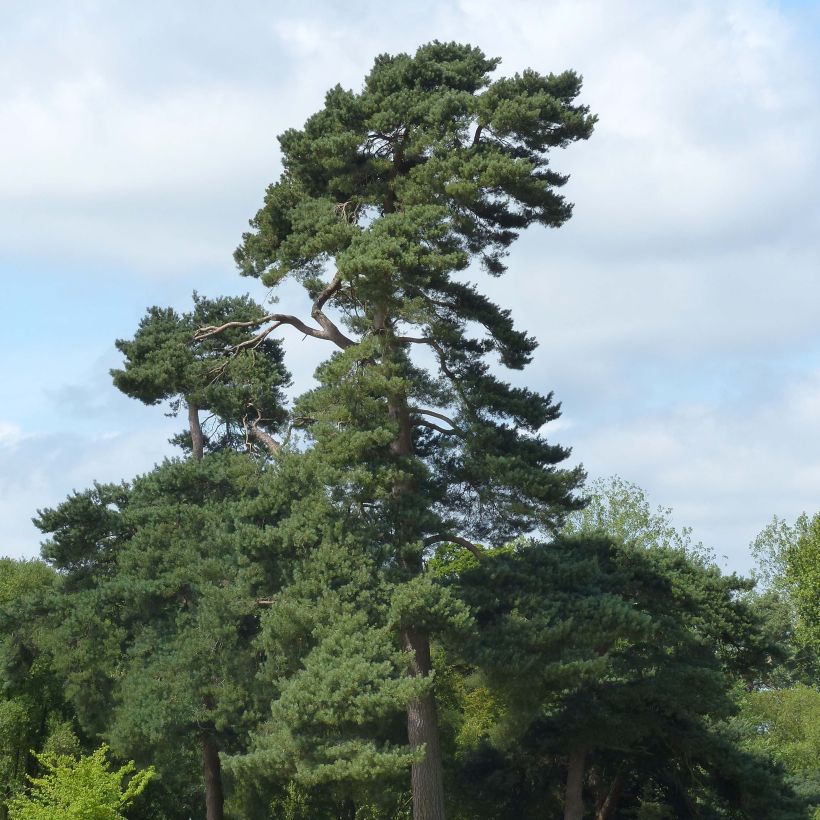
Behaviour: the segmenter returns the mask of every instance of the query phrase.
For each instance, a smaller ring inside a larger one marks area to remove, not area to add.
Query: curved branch
[[[460,435],[460,431],[456,429],[450,429],[444,428],[432,422],[421,419],[414,419],[411,424],[415,427],[425,427],[434,430],[443,434],[454,435]]]
[[[435,339],[431,337],[421,337],[397,336],[394,341],[403,344],[426,344],[431,346],[435,344]]]
[[[296,316],[283,314],[269,314],[257,320],[246,321],[242,322],[237,321],[227,322],[219,326],[208,326],[198,329],[193,337],[194,341],[200,341],[218,335],[228,329],[257,327],[268,322],[274,323],[251,339],[235,345],[231,349],[235,351],[250,347],[256,347],[271,331],[284,324],[291,325],[306,335],[315,338],[331,341],[344,350],[355,343],[339,331],[337,327],[318,310],[314,310],[314,316],[322,327],[321,329],[311,327]]]
[[[279,452],[281,448],[281,444],[268,433],[257,426],[262,419],[261,411],[257,409],[256,419],[250,422],[247,415],[244,416],[243,421],[246,437],[246,442],[252,438],[262,445],[273,455]]]
[[[412,412],[435,417],[450,424],[453,428],[457,428],[453,419],[437,411],[426,408],[412,406],[409,408]]]
[[[354,341],[341,332],[335,323],[323,313],[322,308],[329,299],[341,289],[342,284],[341,277],[337,274],[324,290],[317,296],[310,314],[323,329],[323,337],[332,341],[342,349],[346,349],[354,344]]]
[[[439,533],[426,537],[423,541],[424,546],[430,546],[436,543],[447,542],[454,543],[465,548],[469,551],[480,561],[484,559],[485,555],[484,551],[477,545],[465,538],[447,533]]]

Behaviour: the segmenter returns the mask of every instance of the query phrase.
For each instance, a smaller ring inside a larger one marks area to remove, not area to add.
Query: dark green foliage
[[[279,584],[280,565],[266,532],[274,514],[263,498],[266,468],[244,455],[226,453],[206,456],[202,461],[168,462],[121,490],[122,505],[113,507],[104,492],[98,495],[109,516],[93,515],[92,521],[109,521],[109,539],[100,528],[89,527],[88,560],[78,560],[79,542],[65,565],[57,565],[65,576],[65,592],[54,615],[53,635],[61,650],[54,655],[69,697],[87,731],[101,732],[122,756],[155,763],[162,779],[182,800],[178,817],[200,804],[200,738],[207,732],[218,738],[223,750],[239,749],[256,717],[254,677],[259,664],[253,641],[258,629],[261,599]],[[40,526],[51,525],[59,533],[88,502],[88,495],[76,495],[59,507],[41,514]],[[92,568],[101,542],[116,543],[114,554],[97,570]],[[47,543],[47,553],[60,554]],[[77,573],[83,584],[73,583]]]
[[[70,735],[71,712],[64,700],[60,675],[56,674],[48,649],[49,635],[44,613],[57,593],[59,581],[55,573],[41,561],[18,561],[5,558],[0,560],[0,817],[5,817],[7,800],[25,786],[26,776],[36,773],[37,765],[31,751],[49,744],[60,750],[60,737]]]
[[[320,311],[333,306],[354,337],[339,344],[357,343],[317,373],[323,388],[301,401],[296,415],[339,427],[348,441],[357,429],[370,436],[367,454],[353,447],[346,455],[348,465],[380,457],[397,435],[389,407],[399,401],[411,414],[414,453],[426,467],[401,463],[391,469],[409,470],[421,500],[402,499],[404,517],[423,515],[417,534],[455,526],[461,534],[501,543],[534,526],[550,525],[575,504],[570,494],[582,474],[554,468],[568,453],[538,437],[542,426],[559,414],[550,397],[508,386],[491,372],[486,357],[495,351],[506,367],[520,368],[528,362],[536,343],[514,327],[509,313],[454,276],[478,256],[492,272],[501,273],[503,252],[521,229],[534,222],[557,227],[569,216],[570,209],[556,189],[566,180],[549,169],[548,150],[588,137],[594,121],[585,107],[572,104],[581,82],[573,73],[544,76],[531,72],[491,82],[488,75],[499,63],[467,45],[432,43],[413,55],[379,56],[360,94],[336,88],[328,93],[324,110],[310,118],[302,131],[290,130],[280,137],[285,172],[271,188],[236,256],[242,270],[272,284],[291,274],[302,281]],[[437,367],[429,374],[412,366],[407,350],[413,327],[435,355]],[[414,408],[437,406],[453,422],[444,424]],[[470,336],[474,327],[485,330],[482,339]],[[333,267],[330,283],[321,274]],[[316,319],[325,329],[328,316]]]
[[[486,784],[470,786],[466,801],[485,798],[515,805],[516,814],[535,817],[562,785],[553,768],[564,764],[575,749],[585,752],[587,801],[603,800],[617,778],[621,806],[633,806],[649,794],[682,817],[692,816],[698,806],[711,806],[717,817],[801,817],[801,805],[768,761],[742,751],[728,733],[728,720],[736,711],[735,691],[739,682],[752,682],[779,656],[754,609],[740,595],[750,584],[690,558],[681,550],[578,538],[542,545],[525,543],[461,572],[458,580],[480,628],[473,643],[460,643],[457,653],[479,673],[475,684],[494,714],[481,734],[457,752],[464,764],[453,775],[460,789],[471,783],[477,766],[486,776]]]
[[[132,340],[117,340],[116,347],[125,357],[124,368],[111,371],[114,383],[121,391],[147,404],[169,401],[173,413],[177,412],[181,402],[208,412],[214,420],[209,442],[212,449],[235,445],[248,437],[248,429],[259,427],[269,432],[275,431],[285,418],[282,390],[289,382],[289,376],[282,363],[281,345],[278,340],[267,338],[254,340],[242,323],[252,323],[264,316],[264,310],[247,297],[208,299],[194,295],[194,310],[180,315],[170,308],[153,307],[148,310]],[[240,327],[229,327],[224,330],[218,344],[211,339],[194,340],[195,331],[206,326],[221,326],[236,322]],[[230,356],[222,355],[226,344],[235,349]]]

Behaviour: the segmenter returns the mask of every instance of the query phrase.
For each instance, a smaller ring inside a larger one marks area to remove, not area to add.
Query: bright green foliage
[[[48,642],[47,608],[52,604],[58,588],[57,574],[40,561],[18,561],[0,558],[0,804],[24,786],[26,774],[34,771],[35,762],[29,751],[49,743],[49,736],[59,733],[59,727],[70,715],[63,698],[62,681],[54,669],[50,655],[45,648]]]
[[[798,685],[790,689],[757,691],[748,694],[744,701],[744,715],[755,722],[759,728],[756,739],[759,747],[784,764],[789,771],[812,773],[820,778],[820,690],[803,685]]]
[[[151,307],[132,340],[118,340],[115,345],[125,357],[124,368],[111,371],[115,385],[126,394],[150,405],[169,400],[172,412],[177,413],[181,402],[209,412],[214,418],[210,439],[211,449],[235,445],[246,438],[249,442],[248,431],[256,427],[269,431],[275,430],[284,419],[282,388],[288,384],[289,377],[282,364],[281,344],[268,337],[255,342],[244,327],[229,327],[223,333],[218,344],[211,340],[194,340],[195,331],[204,326],[220,326],[230,322],[253,322],[265,315],[263,310],[248,297],[226,298],[210,300],[194,295],[194,310],[180,315],[170,308]],[[225,344],[237,347],[229,358],[219,355]]]
[[[89,756],[76,759],[66,756],[39,755],[37,760],[46,772],[43,776],[31,778],[31,793],[15,798],[10,805],[9,820],[120,820],[126,818],[124,812],[144,790],[154,775],[152,767],[138,772],[133,761],[113,771],[107,759],[107,747],[103,746]]]
[[[815,804],[814,816],[816,820],[820,819],[820,690],[799,684],[791,688],[750,692],[744,697],[738,725],[745,725],[744,740],[749,748],[756,750],[781,763],[789,774],[796,790],[805,795]]]
[[[596,479],[585,486],[586,507],[569,515],[562,531],[566,535],[603,536],[642,548],[661,546],[679,550],[712,563],[715,556],[700,542],[692,544],[690,527],[678,528],[672,523],[672,508],[659,506],[653,510],[643,489],[637,485],[618,476],[602,479]]]
[[[818,548],[820,528],[817,516],[810,519],[804,512],[792,523],[776,517],[755,539],[751,546],[758,565],[755,574],[763,590],[756,595],[756,606],[762,610],[772,634],[777,634],[787,654],[787,662],[776,667],[768,685],[787,688],[796,682],[809,682],[815,685],[820,678],[820,606],[817,601],[820,594],[820,575],[817,569],[820,553]]]
[[[806,528],[786,551],[784,580],[788,587],[797,612],[797,634],[800,641],[811,647],[816,654],[820,655],[820,513],[811,519]]]
[[[804,512],[792,524],[781,518],[774,516],[772,520],[756,537],[751,545],[751,551],[757,562],[755,577],[759,579],[761,585],[779,592],[786,591],[786,561],[788,552],[809,529],[809,518]]]

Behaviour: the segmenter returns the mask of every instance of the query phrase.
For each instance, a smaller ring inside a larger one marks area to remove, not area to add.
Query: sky
[[[430,39],[466,41],[503,60],[498,76],[532,67],[543,73],[573,68],[584,76],[582,99],[600,118],[593,138],[555,154],[553,166],[571,176],[564,193],[576,205],[572,220],[558,230],[532,228],[513,246],[505,278],[479,282],[541,341],[533,363],[517,380],[560,399],[564,416],[547,430],[593,478],[617,474],[643,487],[652,502],[666,507],[732,571],[750,569],[749,542],[773,517],[820,511],[820,47],[820,12],[813,2],[598,0],[424,0],[278,3],[253,0],[156,2],[0,2],[0,284],[0,554],[35,557],[41,538],[30,517],[94,482],[127,480],[173,452],[167,441],[180,422],[117,394],[107,372],[120,362],[113,340],[131,336],[149,304],[187,309],[193,289],[207,296],[248,293],[263,301],[267,291],[236,273],[231,255],[280,166],[276,135],[305,121],[336,83],[357,90],[377,53],[411,52]],[[286,332],[286,350],[296,392],[308,386],[323,345]],[[285,290],[280,305],[301,305],[295,290]]]

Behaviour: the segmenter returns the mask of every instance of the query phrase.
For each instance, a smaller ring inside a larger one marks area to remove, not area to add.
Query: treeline
[[[469,46],[433,42],[410,55],[380,55],[360,92],[331,89],[320,112],[280,137],[284,165],[235,256],[241,271],[271,288],[289,278],[305,286],[310,316],[268,311],[248,298],[195,299],[190,313],[152,307],[131,338],[116,342],[124,363],[111,374],[118,389],[147,404],[165,403],[188,422],[176,440],[185,454],[123,484],[99,484],[39,513],[43,562],[4,562],[0,576],[0,732],[4,809],[10,818],[282,818],[302,820],[537,818],[807,818],[819,802],[816,721],[818,636],[815,522],[803,521],[799,534],[777,521],[758,543],[768,575],[765,593],[738,576],[724,576],[662,510],[652,512],[638,489],[619,480],[583,490],[583,470],[564,466],[570,452],[544,435],[561,408],[551,397],[505,381],[498,374],[527,366],[537,344],[467,278],[476,263],[496,277],[517,234],[532,223],[558,228],[571,214],[549,152],[590,136],[596,119],[576,101],[581,81],[573,72],[490,78],[499,63]],[[316,370],[316,386],[286,405],[289,377],[276,333],[283,329],[325,344],[331,354]]]
[[[404,672],[406,660],[393,638],[396,592],[372,564],[327,546],[302,556],[277,527],[276,500],[283,497],[281,462],[267,463],[253,454],[222,450],[198,460],[172,460],[127,485],[98,486],[39,516],[52,538],[43,548],[48,563],[4,560],[0,565],[3,667],[0,733],[3,799],[24,819],[59,815],[29,813],[25,776],[42,773],[43,764],[64,767],[58,793],[71,800],[90,780],[73,761],[107,743],[114,758],[156,770],[129,811],[100,817],[205,818],[205,789],[227,793],[226,817],[303,819],[412,817],[406,772],[412,758],[400,717],[419,687]],[[412,602],[429,612],[445,786],[450,817],[649,817],[808,818],[820,806],[819,643],[806,627],[818,621],[798,615],[801,586],[791,580],[797,555],[820,545],[805,532],[784,543],[763,532],[765,567],[783,564],[762,593],[737,576],[725,576],[669,522],[668,511],[653,512],[635,486],[615,480],[593,484],[589,508],[570,517],[562,536],[546,545],[520,540],[475,556],[447,543],[429,560],[426,598]],[[110,791],[110,806],[118,807],[124,788]],[[99,761],[93,777],[102,780],[107,768]]]

